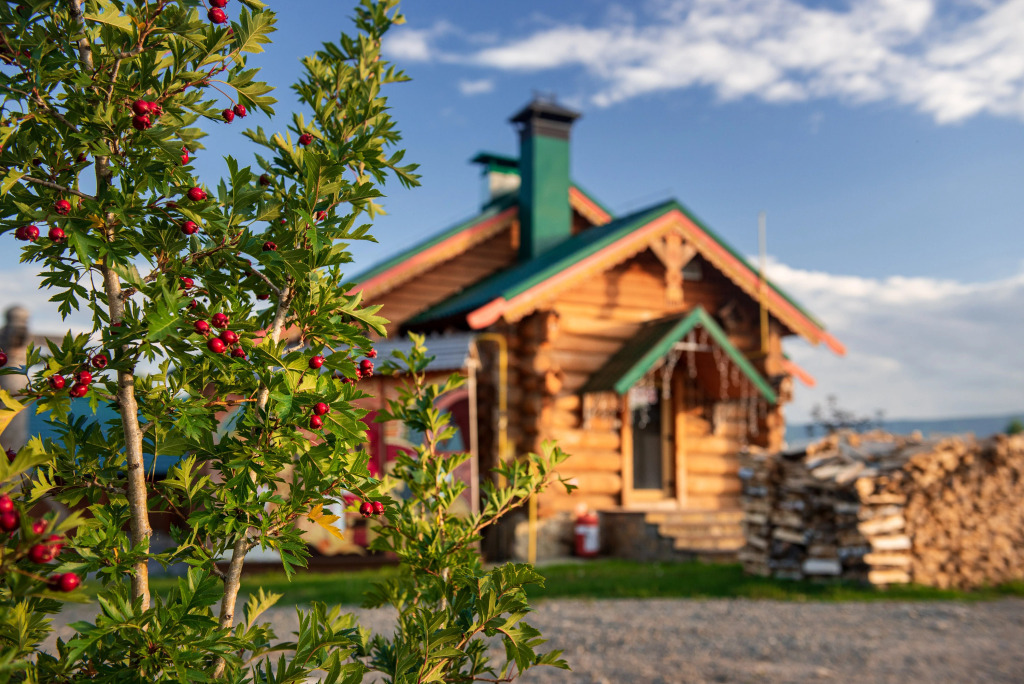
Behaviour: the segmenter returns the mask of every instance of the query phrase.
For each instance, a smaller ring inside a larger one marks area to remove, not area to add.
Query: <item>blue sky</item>
[[[475,212],[482,194],[478,171],[466,162],[479,149],[515,154],[517,141],[507,119],[540,90],[583,112],[572,134],[572,166],[575,179],[616,213],[675,196],[744,254],[756,252],[756,213],[767,211],[772,278],[813,311],[850,350],[845,358],[795,342],[787,351],[820,381],[816,389],[799,388],[789,414],[798,421],[829,393],[864,415],[881,408],[891,417],[931,417],[1024,411],[1024,189],[1024,0],[988,1],[871,0],[843,3],[784,0],[656,0],[622,4],[593,0],[568,3],[411,0],[403,6],[408,22],[389,37],[386,53],[414,79],[391,90],[391,102],[411,161],[420,162],[424,186],[412,191],[389,187],[385,216],[373,231],[381,244],[355,246],[356,271]],[[283,88],[299,73],[298,57],[348,27],[349,3],[326,0],[280,3],[278,30],[270,53],[255,60],[267,80]],[[198,169],[212,180],[222,173],[221,153],[246,159],[248,152],[236,124],[210,124],[209,150],[198,155]],[[8,251],[0,260],[5,281],[0,307],[19,297],[33,305],[37,329],[50,317]],[[294,102],[282,88],[278,122],[283,127]],[[244,123],[274,128],[276,122],[252,115]]]

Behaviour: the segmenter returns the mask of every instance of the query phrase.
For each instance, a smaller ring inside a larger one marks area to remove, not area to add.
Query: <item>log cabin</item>
[[[391,321],[379,349],[385,356],[408,331],[428,334],[427,343],[469,339],[474,348],[473,389],[464,396],[459,423],[484,475],[500,460],[540,449],[544,440],[555,440],[571,457],[560,471],[579,487],[571,496],[554,489],[539,498],[540,557],[564,552],[572,534],[572,512],[583,506],[601,513],[606,550],[617,555],[652,558],[667,554],[733,552],[743,544],[738,453],[749,444],[772,450],[782,447],[784,432],[783,406],[791,397],[793,377],[813,381],[783,355],[783,338],[796,335],[843,355],[845,349],[813,316],[760,273],[677,200],[669,200],[617,217],[570,179],[570,131],[579,114],[550,101],[536,99],[510,119],[519,133],[518,157],[485,152],[471,160],[482,168],[488,195],[479,213],[355,277],[356,288]],[[377,392],[392,394],[386,380],[375,378]]]

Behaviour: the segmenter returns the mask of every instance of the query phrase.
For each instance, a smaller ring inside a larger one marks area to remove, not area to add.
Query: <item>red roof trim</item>
[[[737,258],[716,240],[712,238],[704,231],[681,212],[672,212],[689,225],[689,231],[694,233],[701,242],[700,248],[709,252],[713,252],[716,257],[728,263],[737,273],[742,275],[748,287],[757,290],[760,280],[759,275],[745,262]],[[817,332],[817,339],[810,340],[815,343],[823,342],[838,355],[845,355],[846,351],[844,346],[835,338],[826,332],[813,321],[808,318],[788,301],[772,288],[766,288],[766,297],[771,307],[781,311],[799,321],[808,328]]]
[[[510,208],[472,227],[460,232],[441,242],[434,245],[387,270],[376,275],[364,282],[357,285],[355,289],[367,291],[393,280],[400,278],[404,274],[415,271],[418,267],[431,263],[436,257],[462,245],[468,247],[479,234],[485,232],[494,227],[496,223],[502,223],[514,217],[517,212],[516,206]]]
[[[598,205],[575,186],[570,186],[569,195],[570,193],[570,202],[576,202],[583,206],[587,212],[598,218],[600,224],[608,223],[613,218],[605,210]]]
[[[782,367],[785,373],[797,378],[808,387],[814,387],[816,384],[816,379],[801,367],[789,359],[784,359],[782,363]]]

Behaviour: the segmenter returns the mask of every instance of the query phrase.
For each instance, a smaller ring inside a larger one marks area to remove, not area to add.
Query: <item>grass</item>
[[[545,587],[528,587],[530,599],[561,598],[596,599],[621,598],[736,598],[827,602],[897,600],[986,600],[1007,596],[1024,597],[1024,581],[971,591],[945,590],[915,585],[901,585],[880,589],[848,582],[789,581],[747,576],[739,564],[669,563],[641,563],[612,559],[602,559],[581,563],[571,563],[542,566],[539,571],[546,578]],[[360,604],[363,594],[375,580],[394,574],[397,569],[390,567],[382,569],[332,573],[299,573],[290,582],[279,572],[243,576],[242,593],[259,588],[284,594],[278,605],[295,605],[317,600],[332,604]],[[176,579],[162,578],[153,580],[153,590],[164,591],[175,585]]]

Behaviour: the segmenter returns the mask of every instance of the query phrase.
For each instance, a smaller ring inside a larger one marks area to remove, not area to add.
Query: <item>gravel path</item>
[[[551,600],[540,603],[528,621],[543,632],[552,648],[561,648],[574,670],[569,673],[545,667],[531,672],[519,680],[523,684],[699,683],[704,682],[763,683],[819,682],[906,683],[1024,682],[1024,599],[1005,599],[997,601],[970,603],[924,602],[806,603],[736,600],[615,600],[593,601]],[[357,611],[365,625],[378,632],[390,629],[394,617],[386,611]],[[298,627],[294,609],[282,608],[269,612],[280,636]],[[91,617],[90,607],[71,606],[70,620]]]

